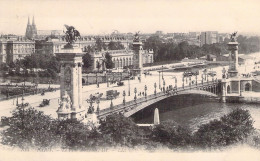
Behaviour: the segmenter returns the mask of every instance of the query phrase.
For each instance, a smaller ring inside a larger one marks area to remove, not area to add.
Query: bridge
[[[221,84],[218,79],[204,83],[201,83],[193,85],[180,87],[178,88],[174,87],[173,89],[170,89],[158,92],[154,91],[154,94],[148,95],[141,98],[137,99],[127,102],[123,101],[125,103],[114,106],[110,106],[110,108],[106,108],[96,112],[98,118],[103,119],[107,116],[114,113],[121,113],[125,115],[123,116],[129,117],[135,113],[155,103],[165,99],[171,97],[179,95],[196,94],[209,97],[209,98],[218,99],[218,95],[221,91],[220,90],[220,84]]]

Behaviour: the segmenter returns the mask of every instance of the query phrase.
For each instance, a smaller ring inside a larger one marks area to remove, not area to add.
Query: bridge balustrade
[[[155,94],[147,95],[146,99],[145,97],[138,98],[136,101],[132,100],[125,103],[125,105],[123,104],[121,104],[113,106],[113,109],[108,108],[101,110],[100,111],[98,114],[100,116],[113,113],[116,112],[122,112],[122,110],[126,110],[133,109],[137,107],[138,107],[138,105],[143,103],[163,96],[172,95],[176,94],[176,92],[179,92],[194,89],[194,88],[199,89],[202,87],[208,87],[213,85],[217,85],[218,82],[214,81],[211,81],[206,84],[198,83],[197,85],[187,86],[185,88],[181,87],[177,88],[177,90],[174,90],[174,88],[171,90],[167,92],[169,93],[162,91]]]

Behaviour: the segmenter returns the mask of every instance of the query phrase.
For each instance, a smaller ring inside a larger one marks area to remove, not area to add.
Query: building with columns
[[[109,50],[107,51],[95,52],[91,54],[92,62],[93,60],[93,66],[92,64],[93,71],[97,71],[98,70],[97,67],[98,61],[101,65],[104,58],[104,57],[107,52],[111,55],[114,66],[114,69],[121,69],[125,67],[126,66],[132,66],[133,64],[133,60],[134,54],[133,50]],[[154,62],[153,57],[153,50],[142,50],[142,63],[145,64],[153,63]],[[101,71],[101,68],[100,69]]]
[[[5,63],[9,63],[14,62],[19,59],[23,59],[26,56],[33,54],[35,51],[35,42],[21,37],[16,36],[18,37],[8,38],[0,38],[0,64]]]

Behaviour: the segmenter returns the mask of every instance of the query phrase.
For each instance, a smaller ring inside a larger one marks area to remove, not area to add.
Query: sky
[[[74,26],[82,34],[108,34],[116,30],[122,33],[132,32],[151,33],[160,30],[166,33],[200,31],[207,31],[232,32],[236,31],[240,32],[260,33],[260,0],[22,0],[0,0],[0,33],[5,33],[24,35],[29,15],[32,23],[32,16],[34,16],[36,25],[38,30],[63,30],[65,24]]]

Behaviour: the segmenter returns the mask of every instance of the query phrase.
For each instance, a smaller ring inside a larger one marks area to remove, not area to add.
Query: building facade
[[[218,43],[218,32],[216,31],[208,31],[204,32],[201,32],[200,38],[201,46],[203,46],[205,44],[211,44]]]
[[[33,54],[35,51],[35,42],[30,40],[19,37],[17,37],[17,40],[9,39],[1,39],[0,42],[0,63],[9,63],[14,62],[19,59],[23,59],[26,56]]]
[[[97,64],[102,64],[102,62],[104,59],[104,57],[107,52],[111,55],[114,66],[114,69],[121,69],[125,67],[126,66],[132,66],[133,64],[133,60],[134,54],[133,50],[107,50],[109,51],[104,51],[93,53],[92,52],[91,56],[93,64],[92,67],[94,72],[95,71],[101,70],[101,68],[99,69],[97,68]],[[143,64],[153,63],[154,62],[153,57],[153,50],[142,50],[142,58]]]

